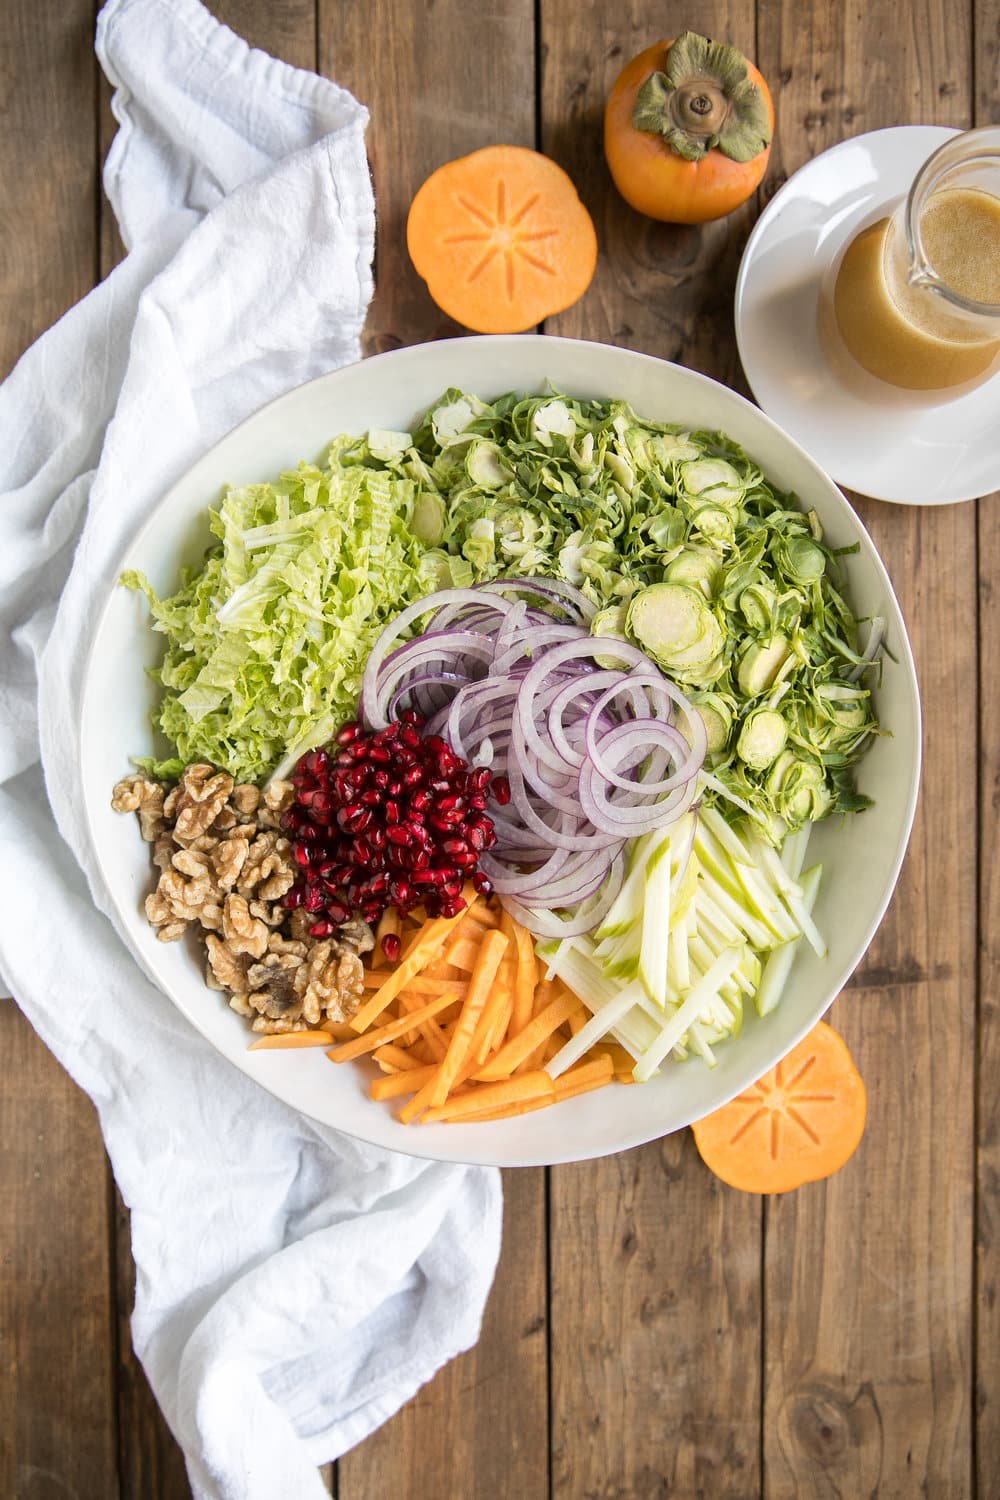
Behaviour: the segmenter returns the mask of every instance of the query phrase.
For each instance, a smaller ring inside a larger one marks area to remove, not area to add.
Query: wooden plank
[[[351,90],[372,112],[366,143],[375,183],[378,218],[375,270],[377,291],[366,325],[365,353],[376,353],[407,344],[465,332],[436,308],[410,262],[405,243],[406,214],[413,195],[428,174],[444,162],[495,142],[534,146],[534,0],[494,0],[491,4],[438,0],[432,5],[400,5],[384,0],[363,5],[347,0],[319,0],[321,62],[323,71]]]
[[[24,1017],[10,1001],[0,1003],[0,1049],[5,1060],[5,1081],[0,1096],[0,1135],[4,1142],[0,1180],[0,1219],[5,1227],[0,1289],[0,1432],[0,1494],[18,1498],[55,1495],[117,1497],[117,1477],[108,1222],[109,1187],[96,1113],[34,1033]]]
[[[659,39],[672,37],[689,25],[723,41],[731,41],[753,56],[755,29],[753,0],[714,0],[699,7],[696,18],[680,7],[641,0],[627,7],[608,6],[599,0],[542,0],[542,148],[568,171],[594,219],[601,248],[595,277],[587,294],[574,307],[546,322],[546,332],[619,344],[689,366],[739,388],[742,380],[732,324],[732,300],[740,257],[756,213],[752,201],[726,218],[700,227],[659,223],[634,211],[619,195],[610,178],[601,144],[604,101],[619,72],[631,57]]]
[[[404,243],[408,203],[427,174],[443,162],[497,141],[534,144],[534,25],[532,0],[496,0],[489,5],[440,0],[432,6],[399,6],[383,0],[362,7],[347,0],[319,0],[321,70],[351,90],[372,112],[367,142],[377,201],[376,293],[366,326],[365,351],[371,353],[460,331],[434,306],[409,261]],[[547,1491],[547,1434],[544,1180],[541,1171],[505,1174],[504,1251],[477,1348],[448,1366],[394,1420],[337,1465],[340,1500],[367,1500],[375,1494],[391,1494],[398,1500],[435,1494],[472,1495],[495,1493],[533,1500]]]
[[[55,1493],[117,1495],[108,1219],[108,1177],[96,1117],[89,1102],[49,1054],[11,1001],[0,1002],[0,1043],[6,1063],[0,1122],[5,1147],[0,1166],[0,1215],[7,1231],[0,1284],[0,1432],[0,1494],[23,1497]],[[30,8],[9,6],[0,10],[0,70],[5,123],[0,138],[0,375],[4,375],[31,341],[91,287],[96,269],[95,79],[91,43],[93,18],[90,0],[47,0]]]
[[[758,1201],[726,1190],[703,1168],[687,1132],[622,1156],[552,1171],[550,1219],[553,1497],[668,1494],[745,1500],[759,1489],[759,1293],[761,1211]],[[631,210],[613,188],[599,144],[603,100],[620,69],[635,52],[687,25],[687,14],[646,1],[624,8],[590,0],[570,6],[563,0],[542,0],[542,147],[570,172],[595,220],[602,250],[593,286],[576,306],[545,324],[547,332],[622,344],[681,362],[735,384],[738,367],[730,311],[736,269],[753,208],[701,229],[653,223]],[[719,0],[698,12],[697,27],[752,52],[755,19],[751,0]]]
[[[867,1134],[854,1161],[834,1179],[769,1202],[766,1215],[766,1283],[764,1445],[766,1496],[971,1494],[970,1454],[972,1118],[976,935],[975,882],[976,777],[974,740],[954,727],[969,723],[976,694],[975,507],[920,510],[857,502],[888,567],[909,625],[926,712],[922,800],[907,863],[892,907],[864,966],[831,1018],[851,1047],[870,1088]],[[759,66],[780,86],[772,186],[824,148],[853,133],[908,121],[963,125],[971,103],[969,6],[917,0],[903,11],[886,0],[859,9],[785,1],[760,8]]]
[[[977,1150],[975,1414],[974,1451],[978,1495],[984,1497],[1000,1494],[1000,1106],[995,1081],[1000,1070],[1000,868],[992,854],[1000,840],[1000,714],[997,709],[997,666],[987,653],[1000,636],[1000,539],[996,522],[1000,493],[980,502],[978,530],[979,638],[985,649],[980,660],[979,703],[980,849],[991,853],[981,861],[979,904],[979,1024],[977,1058]],[[1000,0],[976,0],[974,13],[976,126],[1000,124]]]
[[[503,1251],[477,1346],[448,1365],[386,1425],[338,1462],[339,1500],[373,1500],[377,1496],[391,1496],[393,1500],[426,1500],[430,1497],[515,1497],[519,1500],[543,1500],[547,1495],[548,1446],[546,1370],[546,1299],[544,1174],[540,1171],[510,1171],[504,1174],[505,1209]]]
[[[114,1192],[114,1230],[117,1349],[118,1456],[123,1500],[187,1500],[191,1493],[182,1451],[167,1426],[131,1344],[130,1321],[135,1294],[135,1267],[131,1256],[128,1212],[116,1188]],[[298,67],[314,68],[316,60],[316,30],[314,0],[215,0],[212,9],[216,17],[253,45]],[[106,276],[124,253],[114,216],[102,194],[100,205],[100,275]],[[111,87],[101,78],[100,152],[102,161],[117,127],[110,110]],[[332,1465],[322,1471],[328,1488],[333,1489]]]

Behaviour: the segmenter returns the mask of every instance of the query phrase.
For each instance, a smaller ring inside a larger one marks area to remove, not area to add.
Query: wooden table
[[[890,570],[911,629],[927,714],[922,801],[905,869],[888,919],[832,1018],[851,1045],[869,1087],[870,1117],[861,1150],[835,1179],[768,1202],[725,1189],[700,1165],[688,1132],[603,1162],[507,1174],[504,1252],[479,1346],[445,1371],[329,1477],[341,1500],[583,1497],[930,1497],[1000,1496],[1000,1107],[1000,888],[995,851],[1000,829],[1000,717],[997,713],[1000,535],[991,499],[933,511],[857,502]],[[628,55],[688,24],[747,49],[774,86],[779,123],[764,198],[814,154],[853,133],[909,121],[965,127],[1000,120],[1000,0],[705,0],[695,9],[630,0],[227,0],[216,9],[255,44],[338,79],[371,107],[369,142],[379,210],[376,295],[365,339],[369,352],[454,333],[409,266],[403,242],[404,213],[417,184],[438,163],[498,139],[542,148],[570,170],[597,223],[602,255],[592,290],[546,329],[649,351],[741,385],[730,314],[736,267],[759,203],[703,230],[657,226],[629,212],[611,187],[599,143],[603,97]],[[8,1001],[2,1004],[0,1496],[175,1500],[188,1494],[182,1463],[129,1348],[132,1285],[126,1214],[111,1181],[93,1112]],[[92,0],[7,0],[0,12],[0,365],[4,366],[111,267],[120,251],[97,175],[113,126],[91,47]]]

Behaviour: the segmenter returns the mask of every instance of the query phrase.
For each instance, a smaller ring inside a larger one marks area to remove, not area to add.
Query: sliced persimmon
[[[693,1125],[696,1146],[707,1166],[724,1182],[743,1191],[765,1194],[780,1193],[833,1174],[850,1158],[862,1138],[866,1115],[865,1087],[845,1042],[829,1025],[822,1021],[776,1065],[727,1104]]]
[[[576,302],[590,284],[598,257],[594,225],[569,176],[551,159],[531,149],[493,145],[443,165],[428,177],[412,200],[407,222],[407,246],[414,265],[440,309],[466,327],[482,333],[523,332]]]

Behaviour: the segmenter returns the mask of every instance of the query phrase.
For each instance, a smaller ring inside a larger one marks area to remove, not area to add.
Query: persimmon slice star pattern
[[[786,1057],[726,1105],[693,1126],[698,1151],[714,1173],[730,1185],[750,1192],[777,1193],[832,1175],[851,1157],[863,1132],[867,1105],[864,1086],[843,1039],[822,1021]]]
[[[438,305],[457,321],[478,332],[521,332],[577,301],[590,283],[596,262],[597,244],[593,224],[568,175],[547,157],[522,147],[489,147],[441,167],[426,180],[412,201],[407,226],[407,242],[412,261]]]

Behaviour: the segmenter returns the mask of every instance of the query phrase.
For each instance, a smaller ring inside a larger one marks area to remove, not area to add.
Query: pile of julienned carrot
[[[383,917],[370,967],[364,974],[366,997],[350,1022],[313,1031],[263,1037],[252,1045],[257,1049],[328,1044],[333,1034],[342,1041],[326,1054],[341,1064],[370,1054],[383,1073],[369,1087],[373,1100],[406,1099],[398,1115],[403,1122],[486,1121],[521,1114],[599,1087],[614,1080],[631,1083],[634,1060],[617,1044],[602,1040],[554,1082],[544,1066],[585,1023],[589,1015],[583,1003],[558,980],[552,983],[540,978],[532,935],[503,912],[495,901],[486,901],[469,886],[464,893],[469,904],[457,917],[431,919],[418,924],[390,909]],[[390,968],[382,956],[381,940],[388,932],[402,938],[400,962]]]

